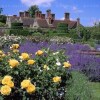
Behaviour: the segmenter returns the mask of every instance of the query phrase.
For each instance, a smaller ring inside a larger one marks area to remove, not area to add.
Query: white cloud
[[[72,9],[74,12],[75,13],[82,13],[84,11],[79,9],[75,6],[73,6]]]
[[[60,19],[60,20],[64,20],[64,17],[63,17],[61,18]]]
[[[66,18],[63,17],[61,18],[60,19],[60,20],[64,20]],[[75,20],[72,18],[70,18],[70,20]]]
[[[27,6],[35,5],[42,6],[47,6],[45,7],[50,6],[51,6],[51,3],[56,0],[21,0],[21,2]]]

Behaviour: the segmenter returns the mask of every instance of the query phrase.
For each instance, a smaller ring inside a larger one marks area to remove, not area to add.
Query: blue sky
[[[64,17],[64,13],[66,12],[70,12],[70,17],[72,20],[76,20],[79,16],[80,17],[81,23],[86,26],[90,26],[93,25],[94,22],[100,21],[100,11],[99,13],[100,5],[100,0],[0,0],[0,7],[4,8],[3,9],[3,14],[10,15],[17,14],[18,16],[19,11],[23,11],[28,9],[30,6],[35,4],[39,6],[40,10],[44,12],[42,13],[46,13],[47,8],[52,10],[53,11],[51,12],[56,14],[56,18],[59,19],[63,19]]]

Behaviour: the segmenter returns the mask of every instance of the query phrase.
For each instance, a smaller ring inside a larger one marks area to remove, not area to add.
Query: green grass
[[[100,83],[98,82],[94,83],[96,82],[89,82],[89,83],[92,93],[93,100],[100,100]]]
[[[71,82],[71,86],[67,88],[66,86],[66,100],[93,100],[92,97],[91,89],[88,83],[88,80],[86,76],[85,75],[75,71],[73,73],[72,71],[72,76],[73,78]]]
[[[83,74],[76,71],[73,71],[72,74],[73,80],[71,82],[71,86],[67,88],[66,89],[66,93],[67,91],[66,96],[66,100],[100,100],[100,83],[98,82],[89,82],[87,77]]]

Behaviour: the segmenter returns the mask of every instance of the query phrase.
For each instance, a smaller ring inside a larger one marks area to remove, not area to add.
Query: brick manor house
[[[34,28],[51,28],[56,29],[58,24],[61,23],[67,23],[68,24],[68,28],[73,29],[71,28],[76,28],[79,24],[80,26],[80,20],[78,17],[76,21],[74,21],[70,20],[70,13],[66,12],[64,15],[64,20],[59,20],[55,19],[55,14],[53,14],[52,15],[51,10],[47,10],[47,13],[46,14],[42,14],[42,12],[40,11],[36,11],[35,14],[35,18],[31,18],[29,12],[28,11],[20,12],[19,11],[19,16],[15,15],[11,16],[7,16],[7,20],[6,23],[9,28],[11,27],[11,23],[16,22],[16,21],[19,22],[23,23],[23,27]]]

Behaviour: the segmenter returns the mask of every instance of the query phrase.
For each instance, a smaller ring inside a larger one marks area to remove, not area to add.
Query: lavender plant
[[[90,46],[88,45],[77,44],[65,43],[61,43],[51,42],[53,43],[47,42],[42,42],[34,43],[30,41],[26,41],[25,43],[21,45],[20,50],[20,52],[25,52],[32,53],[33,58],[35,56],[34,53],[35,52],[39,49],[44,48],[49,48],[54,51],[56,52],[57,50],[61,50],[61,49],[66,53],[64,54],[69,56],[69,60],[71,63],[73,67],[72,66],[72,70],[77,70],[83,72],[87,77],[88,75],[89,80],[94,81],[100,81],[100,56],[92,55],[85,54],[81,54],[80,51],[86,51],[90,50]]]

